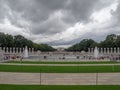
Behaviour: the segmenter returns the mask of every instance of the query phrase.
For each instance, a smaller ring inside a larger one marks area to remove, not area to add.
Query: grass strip
[[[106,73],[109,72],[107,73],[112,72],[120,72],[120,67],[119,65],[113,66],[24,66],[20,65],[22,66],[10,65],[0,65],[0,71],[3,72],[31,72],[36,73],[40,72],[45,73],[94,73],[98,72],[102,73]]]
[[[116,62],[108,61],[88,61],[82,62],[84,61],[76,62],[68,62],[70,61],[66,62],[68,61],[64,62],[64,61],[59,62],[55,61],[57,62],[50,61],[52,62],[44,61],[46,62],[42,61],[36,61],[32,60],[34,61],[22,61],[23,64],[116,64],[120,63],[120,62]],[[4,62],[7,63],[22,63],[19,61],[6,61],[8,62]]]
[[[76,85],[72,86],[62,85],[2,85],[1,83],[0,88],[0,90],[120,90],[120,85],[95,85],[97,86],[93,85],[82,85],[80,86]]]

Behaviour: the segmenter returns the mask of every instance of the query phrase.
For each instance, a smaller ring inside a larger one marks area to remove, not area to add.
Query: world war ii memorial
[[[120,23],[120,12],[119,14],[120,6],[120,0],[58,0],[0,0],[0,90],[119,90],[120,88]]]

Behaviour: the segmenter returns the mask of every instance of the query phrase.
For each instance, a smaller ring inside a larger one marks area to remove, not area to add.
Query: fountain
[[[95,47],[94,52],[94,58],[96,58],[96,60],[99,56],[99,52],[97,47]]]
[[[28,58],[29,57],[28,54],[28,49],[26,45],[25,47],[24,54],[24,58]]]

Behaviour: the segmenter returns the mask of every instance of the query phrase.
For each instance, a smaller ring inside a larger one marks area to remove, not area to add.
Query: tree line
[[[0,47],[18,47],[22,48],[26,46],[28,46],[28,48],[34,48],[36,52],[37,50],[44,51],[55,51],[57,50],[47,44],[39,44],[35,43],[30,40],[29,40],[24,37],[20,35],[13,36],[8,34],[3,34],[5,33],[0,32]],[[92,39],[84,39],[78,43],[73,45],[65,50],[68,51],[88,51],[88,48],[94,48],[96,46],[100,48],[111,48],[120,47],[120,35],[112,34],[109,35],[105,38],[106,39],[100,42],[97,42]]]
[[[76,44],[73,45],[67,49],[65,50],[68,51],[86,51],[87,53],[89,47],[90,48],[95,48],[95,46],[99,47],[100,48],[111,48],[120,47],[120,35],[112,34],[109,35],[105,38],[106,39],[100,42],[99,43],[91,39],[84,39],[80,42]]]
[[[30,40],[29,40],[24,37],[20,35],[13,36],[8,34],[3,34],[5,33],[0,32],[0,47],[19,47],[24,48],[22,47],[28,46],[28,48],[34,48],[36,52],[37,50],[44,51],[54,51],[56,50],[52,47],[46,44],[39,44],[35,43]]]

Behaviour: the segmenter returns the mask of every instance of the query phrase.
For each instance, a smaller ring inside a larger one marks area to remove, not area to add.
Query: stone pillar
[[[114,48],[114,53],[116,53],[116,48]]]
[[[92,49],[91,47],[91,53],[95,52],[94,51],[93,47]]]
[[[16,53],[18,53],[18,48],[16,48]]]
[[[0,46],[0,61],[3,60],[3,56],[4,58],[2,48]]]
[[[31,52],[31,48],[30,47],[28,51],[29,51],[30,54]]]
[[[111,52],[112,55],[113,53],[113,49],[112,47],[110,52]]]
[[[8,46],[6,49],[6,53],[8,53]]]
[[[103,52],[101,47],[100,50],[101,55]]]
[[[100,52],[100,48],[98,48],[98,52]]]
[[[0,46],[0,51],[2,51],[2,48]]]
[[[10,55],[12,52],[12,48],[10,46]]]
[[[19,49],[19,53],[21,53],[22,52],[20,47]]]
[[[3,47],[3,52],[6,53],[5,51],[5,47]]]
[[[104,48],[104,54],[106,54],[106,48]]]
[[[15,53],[15,48],[13,46],[13,53]]]
[[[22,48],[22,53],[24,53],[25,49],[26,48]]]
[[[32,48],[32,53],[34,53],[34,48]]]
[[[118,55],[120,52],[120,48],[118,46],[117,51]]]
[[[108,55],[110,52],[108,47],[107,50]]]
[[[90,53],[90,48],[88,48],[88,53]]]

